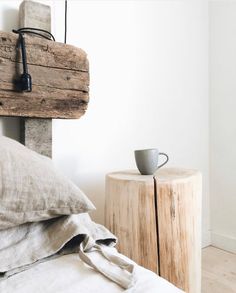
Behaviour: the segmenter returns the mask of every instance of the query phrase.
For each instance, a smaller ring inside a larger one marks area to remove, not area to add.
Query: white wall
[[[9,31],[11,31],[13,27],[18,27],[18,8],[20,1],[2,1],[0,0],[0,30]],[[0,117],[0,134],[19,140],[19,119],[15,118]]]
[[[236,93],[236,1],[211,1],[209,7],[210,23],[210,111],[210,144],[211,155],[210,159],[211,189],[211,215],[212,243],[219,247],[236,253],[236,181],[235,177],[236,173]]]
[[[53,159],[62,170],[84,189],[97,206],[97,210],[93,216],[98,222],[103,222],[104,208],[104,177],[107,172],[135,167],[133,155],[133,150],[138,148],[157,147],[170,155],[170,164],[202,170],[204,182],[203,205],[203,232],[205,243],[209,243],[209,201],[208,192],[209,160],[208,129],[208,8],[205,0],[162,1],[97,1],[68,1],[68,42],[86,50],[90,59],[91,81],[91,99],[87,114],[79,120],[58,120],[53,122]],[[53,30],[57,40],[63,41],[64,17],[63,1],[45,1],[53,4]],[[8,5],[17,4],[21,1],[0,1],[0,12]]]

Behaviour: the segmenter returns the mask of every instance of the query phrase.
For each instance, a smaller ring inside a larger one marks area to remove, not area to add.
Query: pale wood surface
[[[106,215],[105,223],[119,239],[119,248],[122,253],[133,259],[138,263],[156,272],[159,268],[160,275],[188,293],[201,293],[201,278],[201,176],[199,172],[192,170],[173,168],[162,168],[155,174],[158,186],[155,187],[153,176],[140,175],[137,171],[126,171],[111,173],[107,175],[106,184],[106,207],[105,211]],[[145,257],[139,247],[140,246],[148,252]],[[153,203],[157,198],[157,214],[155,211],[155,203]],[[150,236],[152,240],[151,247],[149,242]],[[159,229],[157,236],[157,222]],[[149,259],[153,259],[151,266]],[[160,257],[158,260],[158,251]],[[149,205],[149,209],[145,208]]]
[[[219,249],[211,246],[204,249],[202,253],[202,293],[236,293],[236,255]]]
[[[158,212],[159,234],[160,270],[160,275],[188,293],[201,293],[201,176],[199,172],[190,170],[183,171],[175,169],[170,170],[164,169],[156,173],[157,183],[157,200]]]
[[[26,41],[27,59],[29,70],[32,77],[33,89],[31,93],[16,92],[15,81],[19,76],[22,71],[21,56],[16,53],[16,46],[18,38],[17,34],[0,32],[0,69],[1,73],[0,86],[0,116],[16,116],[27,117],[50,118],[79,118],[85,113],[89,99],[89,75],[88,62],[86,54],[83,50],[70,45],[49,41],[41,38],[29,36],[25,36]]]
[[[128,181],[123,179],[119,180],[111,174],[106,176],[106,205],[105,220],[107,228],[111,230],[114,234],[118,236],[118,250],[141,265],[158,273],[157,258],[157,247],[156,228],[155,205],[153,194],[153,181],[136,181],[131,178]]]

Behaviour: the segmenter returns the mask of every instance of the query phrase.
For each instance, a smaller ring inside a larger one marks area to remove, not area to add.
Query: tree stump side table
[[[106,176],[106,191],[105,224],[118,238],[118,250],[142,266],[155,272],[175,285],[188,293],[201,293],[201,204],[202,182],[201,175],[198,171],[185,169],[169,168],[164,168],[157,171],[154,177],[152,176],[141,175],[136,171],[126,171],[111,173]]]

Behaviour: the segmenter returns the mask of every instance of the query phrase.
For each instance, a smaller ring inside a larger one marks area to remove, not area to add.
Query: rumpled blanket
[[[120,257],[107,247],[114,246],[117,241],[116,237],[103,226],[95,223],[91,220],[88,213],[66,216],[34,223],[28,223],[15,227],[0,231],[0,281],[29,268],[34,265],[65,254],[78,252],[81,259],[90,266],[118,284],[125,289],[132,287],[135,280],[135,268],[134,264]],[[100,255],[98,259],[97,254]]]

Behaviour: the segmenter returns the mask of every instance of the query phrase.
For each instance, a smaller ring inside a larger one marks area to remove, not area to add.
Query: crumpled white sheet
[[[165,280],[159,277],[154,273],[135,264],[130,260],[122,255],[118,254],[114,248],[109,248],[111,253],[126,261],[134,264],[135,276],[134,286],[126,290],[87,265],[81,260],[78,253],[61,256],[58,258],[41,263],[27,270],[17,274],[1,282],[0,283],[0,292],[3,293],[75,293],[117,293],[121,292],[130,293],[183,293],[183,292]],[[93,260],[97,262],[102,257],[99,253],[91,251]]]

